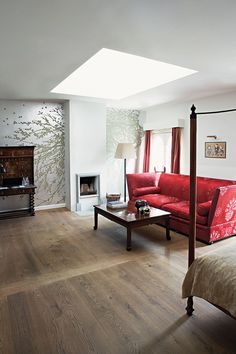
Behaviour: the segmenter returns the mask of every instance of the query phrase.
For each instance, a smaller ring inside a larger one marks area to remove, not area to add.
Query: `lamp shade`
[[[131,143],[118,143],[115,155],[115,158],[122,159],[135,159],[136,157],[136,152],[133,144]]]

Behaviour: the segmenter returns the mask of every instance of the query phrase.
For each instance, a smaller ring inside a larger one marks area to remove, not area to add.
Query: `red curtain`
[[[179,174],[180,172],[180,148],[181,132],[181,128],[177,127],[176,128],[172,128],[172,139],[171,158],[171,173],[174,173]]]
[[[149,130],[148,129],[145,133],[145,138],[144,153],[143,168],[143,172],[149,172],[150,160],[150,154],[151,136],[151,131]]]

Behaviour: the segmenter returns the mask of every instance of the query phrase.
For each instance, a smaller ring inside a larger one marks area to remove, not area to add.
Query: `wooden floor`
[[[188,318],[185,313],[186,300],[181,299],[181,286],[187,267],[187,238],[171,232],[172,240],[166,242],[164,229],[155,225],[136,229],[133,235],[133,249],[130,253],[125,250],[125,229],[99,216],[99,230],[93,231],[93,217],[81,217],[62,209],[61,210],[37,212],[35,217],[0,221],[0,354],[20,353],[25,354],[38,353],[42,354],[71,353],[75,354],[98,353],[104,354],[151,353],[189,354],[194,353],[236,353],[236,321],[232,319],[203,300],[196,298],[194,317]],[[198,243],[197,253],[202,254],[215,248],[227,245],[236,249],[236,237],[211,246]]]

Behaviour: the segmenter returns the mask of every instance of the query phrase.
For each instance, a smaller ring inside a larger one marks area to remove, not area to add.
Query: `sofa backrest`
[[[215,194],[217,188],[232,185],[236,185],[236,181],[227,180],[210,178],[204,177],[198,177],[197,180],[197,201],[200,203],[210,200],[212,200]]]
[[[177,174],[162,173],[159,179],[159,181],[158,185],[160,188],[160,193],[165,195],[172,196],[178,198],[182,200],[189,200],[189,190],[190,192],[189,183],[189,176],[188,176]]]
[[[160,177],[158,186],[160,187],[160,193],[163,194],[176,197],[182,200],[189,200],[190,196],[190,177],[186,175],[172,174],[166,173],[162,173]],[[202,203],[207,201],[212,200],[216,190],[219,187],[231,185],[235,185],[236,181],[218,179],[203,177],[197,177],[197,202]]]
[[[133,193],[134,189],[138,188],[149,187],[153,187],[157,185],[157,181],[156,183],[157,178],[155,173],[141,173],[139,174],[127,174],[127,180],[129,196],[130,201],[133,197]]]

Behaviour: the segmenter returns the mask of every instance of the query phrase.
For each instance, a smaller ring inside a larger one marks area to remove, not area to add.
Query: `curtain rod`
[[[213,114],[224,113],[236,111],[236,107],[235,109],[232,109],[217,111],[201,112],[196,112],[197,115],[202,115]]]

